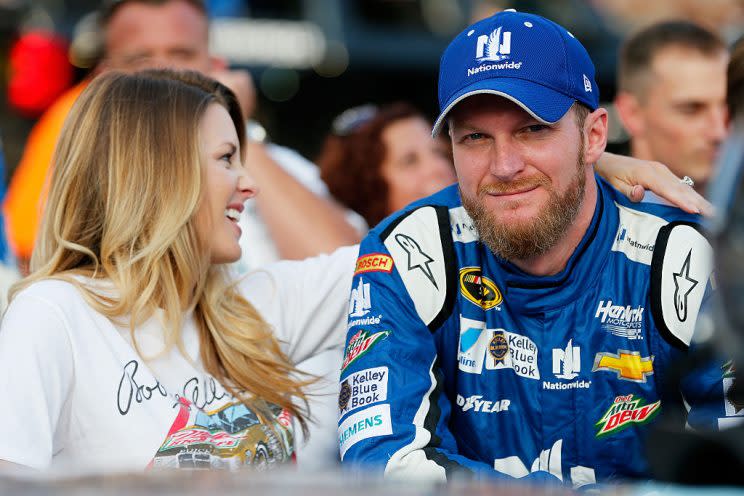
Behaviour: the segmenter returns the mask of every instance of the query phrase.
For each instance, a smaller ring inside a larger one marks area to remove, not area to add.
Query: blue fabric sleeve
[[[445,480],[460,472],[477,477],[493,477],[499,475],[490,465],[469,459],[459,454],[456,440],[448,429],[451,405],[445,393],[440,364],[441,359],[456,359],[456,354],[444,358],[438,355],[434,335],[418,315],[415,305],[387,249],[376,234],[372,233],[362,243],[349,302],[349,325],[341,377],[339,440],[341,456],[344,463],[364,466],[366,471],[384,471],[387,476],[402,476],[408,478]],[[388,273],[388,264],[393,268]]]

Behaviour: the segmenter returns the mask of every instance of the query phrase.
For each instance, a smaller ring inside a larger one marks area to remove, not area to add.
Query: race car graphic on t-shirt
[[[291,417],[287,411],[276,405],[270,405],[269,409],[274,419],[273,429],[262,423],[256,413],[240,402],[227,403],[218,409],[210,411],[200,410],[187,400],[179,398],[179,412],[165,440],[155,455],[150,465],[155,468],[202,469],[221,469],[236,470],[245,466],[263,469],[288,461],[293,455],[293,440],[291,424]]]

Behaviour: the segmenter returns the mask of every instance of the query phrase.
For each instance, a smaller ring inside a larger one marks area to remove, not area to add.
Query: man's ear
[[[627,133],[632,137],[642,134],[644,129],[644,121],[641,112],[640,102],[636,96],[626,91],[620,91],[615,98],[614,103],[619,118]]]
[[[585,141],[584,154],[584,162],[587,164],[595,164],[605,150],[607,144],[608,128],[608,114],[606,109],[599,108],[587,115],[584,125],[584,137]]]

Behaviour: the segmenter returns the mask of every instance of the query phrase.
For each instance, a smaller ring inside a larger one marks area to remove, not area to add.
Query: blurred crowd
[[[9,286],[40,266],[40,249],[50,253],[54,231],[39,237],[46,204],[56,144],[73,103],[101,76],[161,68],[196,70],[230,89],[237,105],[215,88],[239,133],[245,128],[240,145],[252,183],[239,184],[241,202],[219,211],[239,225],[242,254],[226,256],[232,274],[250,274],[280,260],[301,260],[359,243],[369,230],[400,209],[457,181],[449,135],[431,136],[439,56],[449,40],[468,25],[509,7],[543,15],[568,28],[585,45],[597,68],[596,80],[602,105],[609,108],[610,151],[652,163],[659,162],[708,200],[722,146],[731,131],[730,113],[740,113],[741,101],[732,99],[744,82],[744,2],[740,0],[633,1],[597,0],[526,1],[486,0],[337,1],[185,0],[0,0],[0,59],[5,77],[1,86],[6,104],[0,113],[0,197],[3,207],[0,234],[0,295],[3,309]],[[309,387],[312,394],[336,392],[340,350],[336,347],[294,356],[296,369],[323,378]],[[298,452],[299,459],[309,467],[335,457],[336,440],[319,434],[314,444]],[[338,397],[333,394],[313,407],[318,432],[336,425]],[[250,31],[282,33],[260,50],[240,46],[252,40]],[[326,287],[321,270],[317,271],[317,297],[335,294],[339,288]],[[322,328],[324,320],[308,310],[307,329]],[[348,315],[353,316],[365,298],[353,292]],[[644,196],[649,202],[664,202],[663,191]],[[278,354],[271,366],[293,371]],[[264,394],[271,396],[272,378],[267,375]],[[215,352],[215,361],[238,359]],[[707,214],[702,203],[687,210]],[[58,207],[67,205],[61,198],[50,198]],[[209,83],[186,81],[193,86],[207,87]],[[389,58],[375,55],[376,46]],[[202,301],[190,308],[198,314]],[[631,186],[626,195],[639,197]]]

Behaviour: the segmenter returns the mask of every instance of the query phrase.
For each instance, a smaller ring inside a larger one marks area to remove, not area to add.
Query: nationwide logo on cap
[[[499,69],[520,69],[523,62],[505,61],[511,58],[511,47],[512,31],[502,31],[503,27],[500,26],[488,35],[481,35],[476,38],[476,61],[481,65],[477,67],[472,67],[467,69],[467,75],[470,76],[487,71]],[[488,62],[502,62],[495,64],[485,64]],[[473,35],[474,31],[470,31],[467,36]]]
[[[511,52],[511,37],[512,33],[509,31],[504,31],[502,37],[502,27],[500,26],[489,35],[482,35],[477,38],[476,54],[476,58],[479,62],[496,61],[496,62],[508,59]]]

